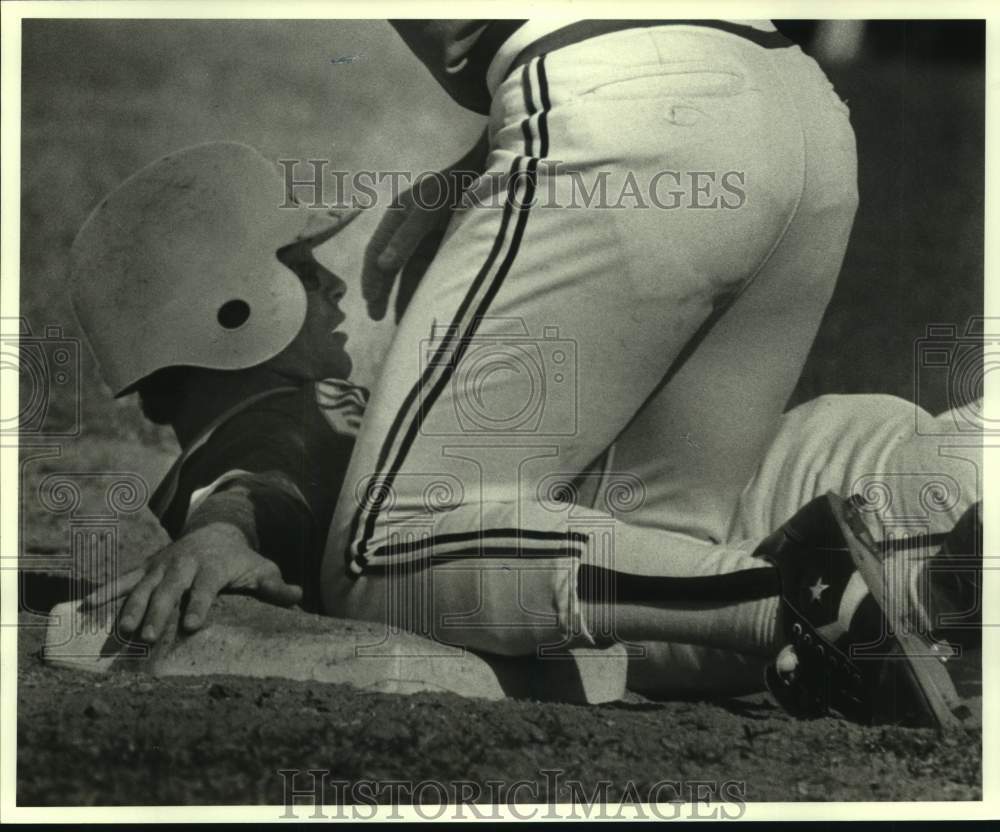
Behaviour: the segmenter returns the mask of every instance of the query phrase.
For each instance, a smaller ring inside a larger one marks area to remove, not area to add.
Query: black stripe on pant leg
[[[456,313],[442,343],[418,381],[410,390],[403,404],[398,410],[382,445],[376,466],[376,478],[385,465],[403,421],[409,413],[420,391],[428,382],[458,329],[472,301],[493,265],[503,243],[511,214],[509,209],[513,201],[521,157],[516,157],[511,167],[507,198],[500,228],[485,264],[478,274]],[[345,557],[349,565],[351,561],[351,550],[355,543],[362,516],[373,509],[368,496],[373,490],[377,492],[374,509],[378,511],[388,492],[384,489],[369,489],[363,494],[362,501],[352,518]],[[522,85],[525,97],[527,117],[522,121],[522,132],[525,138],[527,155],[531,154],[532,140],[530,130],[530,121],[535,109],[530,87],[529,66],[525,65],[522,75]],[[359,562],[364,563],[364,552],[356,547]]]
[[[481,323],[483,317],[499,290],[517,254],[527,221],[530,204],[533,200],[537,159],[532,157],[528,162],[524,201],[517,208],[518,215],[510,247],[488,290],[476,310],[470,323],[462,337],[452,358],[420,406],[403,439],[395,460],[384,481],[386,487],[390,488],[417,435],[426,415],[433,406],[449,381],[455,369],[459,364]],[[378,512],[374,510],[368,514],[363,535],[358,546],[358,554],[365,555],[368,542],[373,534]]]
[[[402,408],[398,412],[389,433],[383,443],[376,471],[381,472],[384,468],[394,440],[405,417],[417,401],[416,418],[419,419],[423,404],[419,397],[420,392],[431,380],[435,371],[443,366],[446,373],[452,362],[443,360],[445,350],[450,347],[469,307],[485,281],[502,249],[514,207],[514,196],[523,157],[514,158],[508,185],[508,191],[500,227],[486,262],[478,273],[450,325],[444,339],[418,381],[410,390]],[[376,473],[377,486],[366,490],[364,501],[353,518],[349,540],[356,541],[362,516],[367,513],[369,519],[377,516],[398,472],[397,465],[400,458],[397,452],[396,462],[386,474]],[[365,547],[370,534],[366,523],[366,531],[358,542],[356,554],[359,559],[365,555]],[[370,504],[367,497],[373,490],[378,494]],[[351,553],[349,548],[347,555],[349,561]]]
[[[771,567],[752,568],[714,576],[679,577],[651,576],[620,572],[584,563],[579,569],[577,581],[578,594],[581,600],[600,604],[625,603],[655,606],[667,603],[735,603],[760,600],[780,595],[780,585],[777,570]]]
[[[531,560],[554,558],[582,557],[582,552],[579,548],[563,546],[558,548],[536,547],[523,547],[515,552],[506,547],[473,547],[442,553],[436,552],[418,562],[431,562],[436,563],[457,560],[493,559],[512,560],[520,559]],[[373,560],[370,565],[374,566],[385,561]],[[418,561],[406,561],[412,563]],[[394,563],[400,561],[390,561]]]
[[[411,388],[397,413],[383,442],[376,466],[375,478],[381,477],[379,473],[385,465],[403,421],[410,412],[422,387],[428,383],[434,372],[441,364],[445,350],[449,347],[472,300],[496,261],[506,236],[512,211],[505,206],[499,229],[487,258],[463,300],[444,338],[418,380]],[[362,515],[371,510],[368,496],[373,490],[383,496],[374,498],[377,510],[387,491],[369,486],[362,498],[362,503],[355,512],[350,529],[346,557],[349,561],[351,556],[350,547],[356,538]],[[508,189],[512,192],[522,157],[515,157],[511,166]],[[508,206],[511,200],[508,192]]]
[[[547,77],[545,69],[545,56],[543,55],[537,61],[538,84],[540,92],[541,110],[538,118],[539,150],[538,157],[543,158],[548,155],[549,145],[547,118],[548,113],[551,108],[548,89]]]
[[[525,102],[525,109],[528,117],[522,122],[522,131],[525,141],[525,156],[533,156],[533,143],[530,128],[530,120],[536,111],[531,88],[530,70],[531,64],[530,62],[523,67],[522,74],[522,92]]]
[[[482,319],[499,290],[517,254],[526,224],[536,185],[538,158],[530,157],[527,164],[524,200],[516,206],[518,214],[512,240],[504,259],[473,315],[472,320],[459,342],[458,347],[424,401],[420,402],[416,415],[404,437],[392,467],[384,479],[385,487],[390,488],[408,453],[427,414],[438,398],[460,362],[481,324]],[[369,512],[357,551],[360,556],[366,554],[368,542],[371,538],[378,515],[378,509]],[[530,83],[526,82],[526,97],[531,107]],[[508,193],[508,201],[504,208],[506,215],[512,204],[512,199]],[[530,64],[525,67],[524,78],[529,78]]]
[[[588,536],[582,533],[569,531],[555,532],[510,528],[488,529],[479,531],[433,535],[425,539],[396,544],[389,544],[381,547],[373,553],[373,557],[392,556],[414,553],[426,548],[437,548],[457,543],[479,543],[488,540],[494,543],[499,540],[512,541],[509,551],[516,555],[517,549],[524,541],[558,543],[564,546],[569,543],[585,545],[588,541]]]
[[[522,557],[526,564],[536,561],[560,558],[565,560],[582,558],[582,554],[579,550],[571,548],[561,549],[533,549],[523,550],[523,555],[513,556],[504,549],[472,549],[446,554],[436,554],[417,560],[373,560],[366,565],[365,575],[382,574],[391,574],[396,571],[406,570],[407,574],[412,574],[435,566],[458,562],[477,562],[487,569],[506,568],[494,563],[491,567],[491,561],[509,561]],[[536,567],[533,571],[541,571]]]
[[[355,547],[355,559],[362,566],[367,562],[366,553],[382,503],[411,447],[427,412],[437,399],[459,363],[481,322],[482,317],[495,297],[516,255],[527,218],[527,209],[533,200],[537,175],[537,159],[533,157],[528,160],[526,172],[527,180],[523,202],[517,206],[518,218],[507,255],[493,279],[485,296],[476,309],[471,322],[459,343],[456,353],[449,361],[426,399],[419,402],[416,415],[401,443],[393,465],[381,481],[380,493],[376,504],[367,511],[367,519],[360,539]],[[520,167],[515,164],[504,210],[504,230],[511,214]],[[460,314],[455,316],[450,338],[488,271],[485,267],[481,272],[472,291],[466,294]],[[525,67],[524,74],[528,115],[522,125],[530,141],[530,132],[527,128],[532,114],[533,102],[531,96],[529,66]],[[352,523],[350,539],[355,540],[364,509],[360,508]],[[426,373],[416,388],[417,392],[430,376]],[[386,442],[383,449],[392,445]],[[385,465],[382,459],[379,470]],[[444,345],[437,353],[443,353]],[[543,96],[548,100],[547,90]],[[495,242],[494,249],[499,249]]]

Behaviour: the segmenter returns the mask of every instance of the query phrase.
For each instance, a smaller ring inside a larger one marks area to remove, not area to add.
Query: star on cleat
[[[814,585],[812,585],[809,589],[812,595],[812,601],[819,602],[824,591],[829,588],[829,585],[823,583],[821,576]]]

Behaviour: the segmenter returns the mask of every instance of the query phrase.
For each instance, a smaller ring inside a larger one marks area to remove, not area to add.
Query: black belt
[[[679,25],[711,28],[739,36],[765,48],[774,49],[792,47],[794,43],[778,31],[763,31],[750,26],[719,20],[584,20],[558,29],[540,38],[520,52],[506,71],[505,78],[534,58],[576,43],[601,35],[629,29]]]

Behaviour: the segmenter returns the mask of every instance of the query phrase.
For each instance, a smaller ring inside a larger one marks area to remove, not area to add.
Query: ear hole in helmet
[[[225,302],[219,309],[217,315],[217,319],[220,325],[226,329],[236,329],[243,325],[248,319],[251,311],[249,305],[243,300],[236,299]]]

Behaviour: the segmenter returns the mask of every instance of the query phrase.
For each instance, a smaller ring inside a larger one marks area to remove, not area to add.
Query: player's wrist
[[[259,550],[255,513],[251,501],[244,496],[227,491],[211,495],[190,514],[181,535],[186,538],[196,534],[202,542],[210,542],[217,545],[239,545]]]

